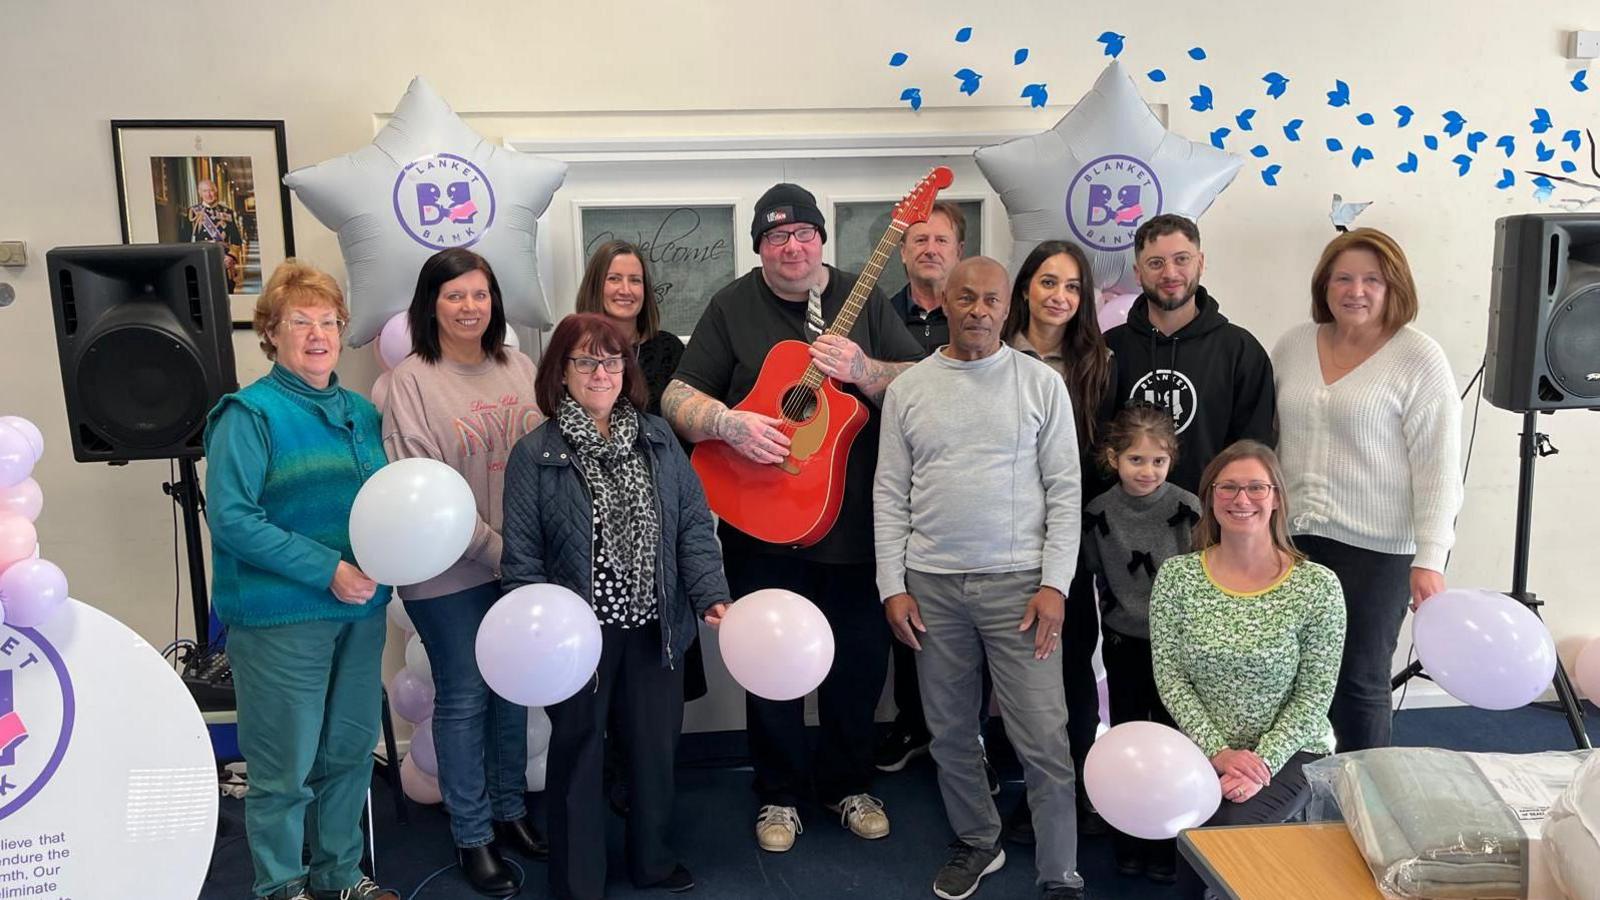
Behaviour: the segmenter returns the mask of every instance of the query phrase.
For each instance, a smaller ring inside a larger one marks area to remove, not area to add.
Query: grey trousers
[[[998,846],[1003,825],[987,785],[977,727],[982,698],[980,666],[986,654],[1008,737],[1023,765],[1036,839],[1037,884],[1045,888],[1061,885],[1082,887],[1078,872],[1074,770],[1068,747],[1066,702],[1060,659],[1034,659],[1035,629],[1017,630],[1028,601],[1040,586],[1040,570],[1013,573],[946,575],[907,571],[907,589],[918,603],[926,634],[920,634],[917,671],[942,797],[952,829],[963,842],[986,849]]]

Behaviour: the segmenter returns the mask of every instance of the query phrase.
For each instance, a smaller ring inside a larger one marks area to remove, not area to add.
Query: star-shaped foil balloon
[[[422,263],[439,250],[464,246],[483,256],[495,272],[510,323],[544,329],[553,321],[537,275],[536,221],[565,177],[565,163],[500,147],[475,132],[420,77],[413,80],[390,120],[370,144],[352,153],[290,172],[284,180],[317,219],[337,233],[349,279],[348,299],[352,320],[346,336],[353,347],[370,342],[390,317],[408,307]]]
[[[1008,211],[1014,244],[1012,267],[1013,272],[1038,242],[1049,239],[1071,239],[1089,252],[1096,285],[1102,292],[1139,292],[1133,257],[1133,237],[1138,226],[1157,214],[1174,213],[1197,220],[1239,172],[1243,158],[1169,132],[1147,105],[1119,62],[1112,62],[1091,89],[1051,130],[978,149],[975,160]]]

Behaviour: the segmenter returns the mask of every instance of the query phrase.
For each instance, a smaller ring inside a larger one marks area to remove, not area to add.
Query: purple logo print
[[[393,207],[397,220],[409,236],[423,246],[436,250],[472,246],[493,223],[495,215],[495,196],[491,185],[482,170],[465,158],[453,154],[441,153],[416,160],[403,167],[397,178],[393,190]]]
[[[1131,247],[1136,229],[1145,219],[1161,213],[1163,192],[1152,168],[1132,156],[1112,154],[1091,161],[1076,173],[1069,185],[1066,198],[1066,218],[1076,237],[1087,246],[1100,251],[1113,252]]]

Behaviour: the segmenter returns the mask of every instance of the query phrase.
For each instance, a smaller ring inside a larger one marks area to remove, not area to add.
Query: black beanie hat
[[[757,202],[751,230],[754,251],[759,253],[761,236],[767,231],[777,226],[795,223],[813,224],[818,230],[821,240],[825,243],[827,239],[824,219],[813,195],[802,187],[789,183],[779,183],[765,192]]]

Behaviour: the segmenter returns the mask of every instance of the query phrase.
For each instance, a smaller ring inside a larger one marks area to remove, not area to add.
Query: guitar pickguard
[[[806,421],[798,426],[791,437],[790,454],[781,464],[782,470],[791,475],[798,475],[800,471],[800,464],[810,458],[823,444],[827,436],[829,419],[829,409],[826,397],[819,390],[816,394],[817,407],[814,414]]]

